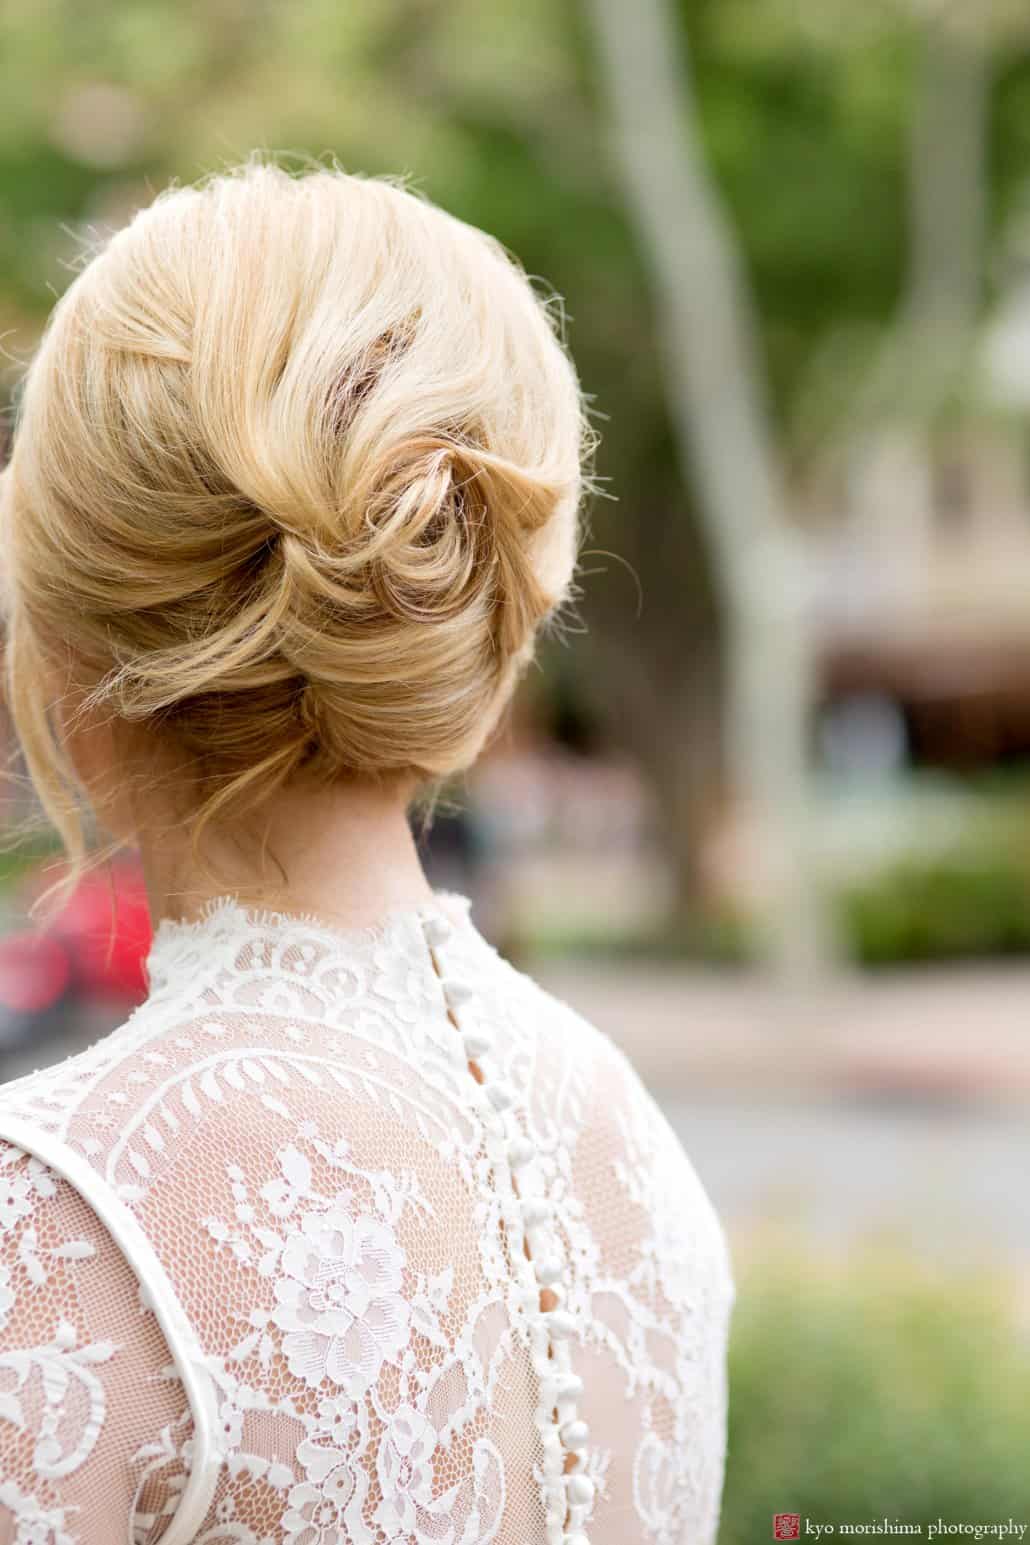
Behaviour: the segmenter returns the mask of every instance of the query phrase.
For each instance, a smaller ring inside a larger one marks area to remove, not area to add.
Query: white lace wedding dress
[[[442,896],[366,932],[345,932],[310,919],[247,911],[230,898],[209,905],[198,923],[160,923],[149,958],[150,996],[123,1027],[80,1055],[0,1089],[0,1545],[187,1545],[566,1545],[709,1545],[717,1525],[725,1440],[725,1346],[733,1289],[723,1232],[676,1138],[624,1057],[608,1039],[503,962],[476,931],[461,900]]]

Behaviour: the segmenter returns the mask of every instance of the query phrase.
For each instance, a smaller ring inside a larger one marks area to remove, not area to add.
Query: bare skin
[[[312,914],[351,928],[373,924],[394,908],[418,905],[433,895],[419,860],[407,818],[405,796],[367,784],[350,784],[321,789],[299,786],[282,791],[262,814],[260,828],[266,836],[266,859],[262,866],[259,843],[241,845],[220,834],[211,835],[202,850],[215,864],[220,883],[198,871],[191,858],[188,830],[166,832],[157,840],[144,830],[137,835],[152,918],[190,918],[213,896],[231,894],[245,904]]]
[[[153,925],[163,918],[190,920],[213,898],[230,894],[245,905],[314,915],[348,928],[374,924],[394,909],[420,905],[433,896],[416,851],[407,814],[414,787],[411,781],[380,785],[365,781],[340,782],[328,787],[300,780],[282,790],[248,823],[245,835],[210,828],[203,838],[199,857],[215,870],[212,876],[192,857],[190,828],[169,792],[183,785],[170,767],[164,777],[144,778],[133,795],[120,772],[127,760],[109,724],[80,724],[66,738],[67,748],[97,814],[111,834],[140,852]]]

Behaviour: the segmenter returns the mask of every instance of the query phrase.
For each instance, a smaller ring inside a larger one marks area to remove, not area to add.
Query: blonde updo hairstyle
[[[193,840],[212,819],[240,821],[304,768],[319,777],[434,780],[467,767],[484,744],[531,652],[538,625],[565,598],[574,567],[583,460],[588,437],[575,373],[556,334],[555,314],[496,241],[395,184],[320,167],[300,176],[254,161],[234,172],[162,194],[93,257],[59,302],[25,380],[11,460],[0,485],[6,601],[6,686],[11,715],[36,789],[79,873],[85,852],[81,793],[60,729],[78,714],[100,714],[153,743],[174,744],[191,769]],[[42,685],[59,680],[56,700]]]

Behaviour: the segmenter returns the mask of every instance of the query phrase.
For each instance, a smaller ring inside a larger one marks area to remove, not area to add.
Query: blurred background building
[[[729,1545],[766,1537],[772,1511],[793,1510],[825,1522],[1030,1520],[1030,349],[1030,14],[1016,0],[225,0],[0,0],[0,324],[3,402],[14,412],[20,368],[84,248],[172,179],[190,180],[261,147],[292,162],[324,154],[365,173],[404,173],[437,202],[497,234],[564,303],[565,326],[602,437],[578,594],[486,758],[442,799],[421,840],[435,882],[471,894],[483,929],[625,1046],[663,1103],[729,1226],[739,1272],[730,1449],[722,1538]],[[89,879],[52,932],[40,938],[26,912],[55,859],[5,731],[12,767],[0,811],[9,838],[0,863],[0,1077],[69,1053],[121,1021],[144,990],[147,906],[133,858]]]

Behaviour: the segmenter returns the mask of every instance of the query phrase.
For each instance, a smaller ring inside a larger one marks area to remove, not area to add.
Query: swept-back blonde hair
[[[499,715],[542,619],[563,599],[574,565],[585,427],[576,376],[556,334],[554,314],[495,240],[395,184],[320,168],[298,177],[254,160],[234,172],[163,194],[93,257],[60,301],[26,377],[12,458],[0,485],[6,600],[8,702],[34,784],[78,871],[85,851],[80,796],[43,683],[58,674],[64,704],[171,736],[196,772],[195,836],[214,817],[239,818],[305,767],[326,777],[443,776],[471,763]]]

